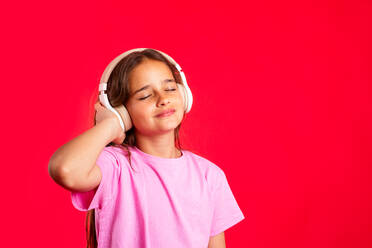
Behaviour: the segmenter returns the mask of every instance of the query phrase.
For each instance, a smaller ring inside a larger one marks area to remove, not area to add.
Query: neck
[[[141,134],[137,133],[135,134],[136,138],[136,146],[142,151],[148,154],[164,158],[176,158],[181,157],[182,154],[180,150],[175,147],[174,135],[174,131],[171,132],[154,136],[145,136]]]

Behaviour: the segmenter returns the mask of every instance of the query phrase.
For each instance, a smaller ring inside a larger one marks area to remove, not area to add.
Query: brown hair
[[[144,49],[146,50],[133,52],[123,58],[114,68],[108,80],[106,93],[108,97],[111,107],[117,107],[122,104],[125,106],[130,97],[129,82],[129,74],[137,65],[141,64],[144,59],[150,59],[164,62],[171,69],[173,76],[177,83],[183,84],[182,79],[177,69],[164,55],[153,49]],[[87,248],[97,248],[98,244],[97,243],[95,225],[95,209],[88,211],[86,217],[86,230]],[[134,134],[135,127],[134,126],[126,132],[126,137],[122,144],[119,145],[112,142],[105,146],[112,146],[120,148],[128,154],[128,158],[131,168],[134,170],[131,164],[131,160],[130,158],[131,154],[128,147],[136,146],[135,132]],[[180,124],[174,129],[175,137],[175,147],[182,150],[179,138],[179,132],[183,118]],[[94,96],[98,97],[98,86]],[[94,125],[96,124],[94,117]],[[184,116],[185,118],[185,111]]]

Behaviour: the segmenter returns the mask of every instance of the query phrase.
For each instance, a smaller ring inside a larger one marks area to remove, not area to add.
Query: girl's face
[[[129,74],[130,96],[126,106],[136,130],[142,134],[147,135],[163,134],[172,131],[179,125],[182,120],[184,112],[184,108],[181,93],[178,88],[175,80],[169,67],[164,63],[160,61],[148,59],[145,59],[142,63],[136,66]],[[158,117],[157,115],[164,111],[171,109],[175,109],[174,113],[165,117]]]

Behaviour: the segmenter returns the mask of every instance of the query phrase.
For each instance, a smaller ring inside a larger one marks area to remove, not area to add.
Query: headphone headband
[[[107,67],[105,69],[101,77],[100,83],[107,83],[108,80],[111,73],[117,64],[126,56],[134,52],[140,52],[149,48],[136,48],[127,51],[121,54],[111,61]],[[178,68],[179,67],[178,65],[171,57],[164,53],[160,51],[156,50],[156,51],[161,53],[163,55]]]

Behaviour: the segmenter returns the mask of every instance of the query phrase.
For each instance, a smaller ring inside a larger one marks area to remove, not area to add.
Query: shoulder
[[[191,161],[200,169],[204,172],[206,178],[211,184],[215,184],[216,183],[223,178],[224,174],[223,170],[214,162],[200,155],[190,151],[187,151]]]
[[[118,156],[118,154],[123,153],[121,154],[126,154],[127,152],[125,147],[121,146],[122,147],[113,146],[109,145],[111,146],[107,146],[102,149],[116,156]]]
[[[110,157],[110,159],[116,162],[119,166],[123,166],[123,164],[129,164],[128,159],[128,153],[125,147],[107,146],[102,150],[100,157],[102,155]]]
[[[201,166],[214,171],[222,171],[222,170],[217,164],[213,162],[209,159],[207,159],[207,158],[195,153],[195,152],[190,151],[186,150],[186,151],[191,159],[192,160],[197,163]]]

